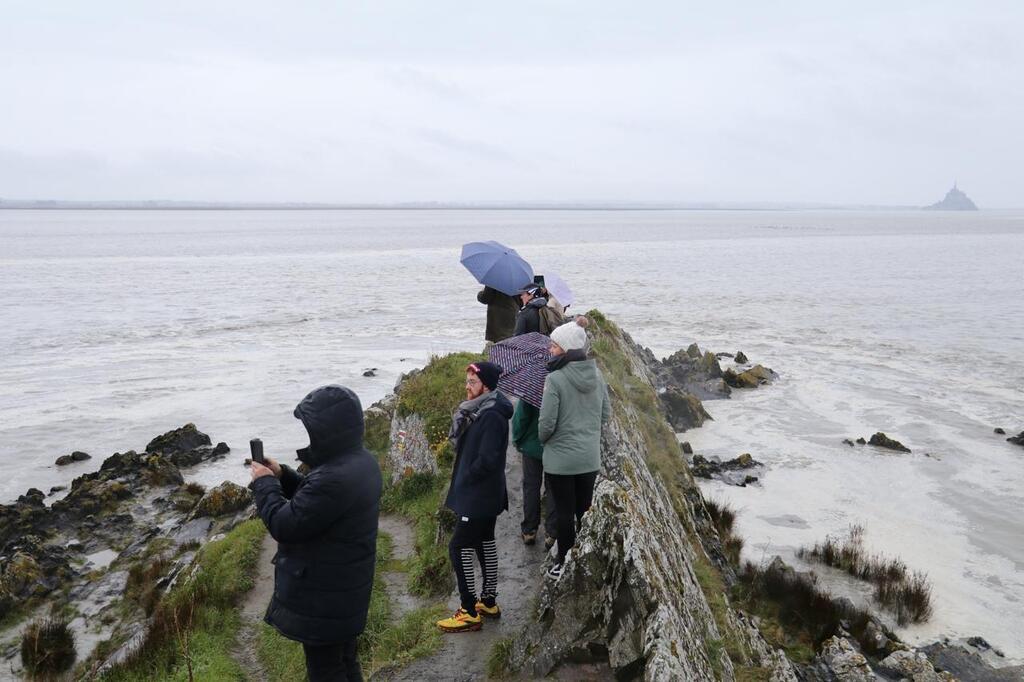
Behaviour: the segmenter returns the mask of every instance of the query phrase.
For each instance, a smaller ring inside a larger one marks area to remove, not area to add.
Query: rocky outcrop
[[[1019,682],[1024,679],[1024,665],[994,668],[977,653],[947,641],[933,644],[923,648],[922,650],[935,667],[949,673],[960,682]]]
[[[734,388],[755,388],[761,385],[770,383],[777,378],[777,374],[770,369],[759,364],[747,370],[738,373],[731,369],[726,370],[723,375],[723,379],[726,384]]]
[[[714,571],[697,532],[697,517],[707,517],[700,494],[686,467],[678,443],[664,419],[650,408],[655,404],[654,375],[627,336],[598,313],[590,313],[594,345],[613,396],[614,416],[602,435],[602,469],[590,512],[586,515],[575,547],[568,555],[561,578],[544,582],[536,617],[513,641],[510,666],[525,675],[547,676],[565,661],[606,660],[618,679],[697,680],[735,679],[741,668],[756,667],[771,671],[771,680],[796,680],[795,673],[785,656],[771,649],[743,617],[722,604],[723,594],[715,594],[713,603],[697,578],[698,571]],[[729,655],[720,644],[724,641],[740,642]]]
[[[218,517],[237,512],[249,506],[254,499],[249,489],[229,481],[226,481],[205,493],[196,505],[192,514],[192,518],[204,516]]]
[[[868,444],[896,451],[910,453],[911,450],[898,441],[888,437],[884,432],[878,432],[871,436]]]
[[[837,682],[874,682],[878,679],[872,670],[865,656],[857,650],[855,646],[849,639],[836,636],[833,636],[822,644],[819,658],[829,670]]]
[[[1011,443],[1024,447],[1024,430],[1017,435],[1007,438],[1006,440]]]
[[[756,460],[748,453],[744,453],[735,458],[723,462],[715,458],[709,459],[699,455],[694,455],[691,461],[691,472],[695,477],[719,480],[728,484],[742,487],[759,481],[758,477],[747,473],[746,470],[762,467],[762,463]]]
[[[230,451],[229,447],[223,442],[218,443],[215,447],[211,447],[211,440],[208,435],[199,431],[194,424],[190,423],[179,428],[158,436],[150,441],[146,447],[146,452],[159,455],[167,459],[178,467],[190,467],[221,456]]]
[[[700,400],[692,394],[684,392],[677,388],[671,387],[658,394],[665,409],[668,422],[676,432],[684,432],[688,429],[701,426],[705,421],[712,419]]]
[[[109,631],[117,621],[145,616],[113,606],[123,598],[123,589],[97,596],[95,586],[105,584],[108,566],[143,561],[152,556],[148,547],[171,548],[205,542],[211,535],[225,530],[247,517],[251,496],[248,490],[230,482],[205,495],[206,513],[219,515],[188,521],[186,515],[202,492],[201,486],[183,485],[183,476],[174,461],[176,454],[202,451],[201,459],[218,449],[209,447],[210,440],[191,425],[152,440],[150,453],[118,452],[105,459],[97,470],[74,478],[66,495],[47,508],[42,491],[31,489],[12,504],[0,506],[0,622],[14,610],[44,609],[50,602],[74,619],[71,623]],[[16,656],[8,640],[0,639],[0,665],[6,670]],[[183,504],[184,497],[194,497],[193,503]],[[126,572],[111,569],[110,575]]]
[[[925,207],[925,210],[948,210],[977,211],[978,209],[974,202],[961,190],[955,185],[948,191],[944,198],[940,201]]]

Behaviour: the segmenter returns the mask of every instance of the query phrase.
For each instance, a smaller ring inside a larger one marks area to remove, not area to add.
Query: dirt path
[[[503,612],[501,620],[488,620],[481,631],[444,635],[444,647],[433,656],[415,661],[399,671],[389,674],[388,680],[478,680],[486,678],[486,663],[494,642],[515,633],[531,616],[543,577],[542,569],[545,552],[542,537],[534,546],[524,546],[520,536],[520,524],[522,512],[521,477],[521,455],[510,447],[507,458],[506,477],[509,495],[510,510],[497,518],[496,535],[499,557],[498,602]],[[458,594],[453,592],[448,601],[452,613],[459,605]],[[481,584],[478,576],[477,587]]]
[[[396,621],[412,610],[428,605],[428,601],[409,593],[407,572],[400,570],[387,570],[383,576],[393,614],[391,620]],[[385,514],[379,518],[379,532],[387,534],[392,539],[392,562],[403,562],[415,554],[415,541],[414,530],[410,522],[400,517]]]
[[[242,604],[241,613],[242,622],[235,647],[232,651],[232,656],[246,672],[247,679],[254,682],[267,682],[268,678],[258,659],[257,644],[260,624],[273,593],[274,583],[274,567],[271,562],[276,551],[276,543],[268,533],[264,537],[258,562],[259,571],[253,588],[247,595]]]

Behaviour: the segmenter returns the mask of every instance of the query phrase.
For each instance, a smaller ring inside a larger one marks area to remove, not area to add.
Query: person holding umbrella
[[[610,405],[606,383],[595,361],[586,357],[587,333],[577,320],[558,326],[551,334],[551,353],[538,422],[538,437],[543,446],[543,463],[546,485],[555,498],[558,548],[556,561],[548,571],[549,576],[557,579],[561,575],[566,555],[575,543],[577,525],[591,505],[596,477],[601,465],[601,427],[610,417]]]
[[[487,319],[485,333],[485,340],[492,343],[496,343],[513,335],[517,315],[520,307],[516,298],[486,285],[477,295],[478,302],[487,305]]]
[[[462,248],[460,263],[485,287],[477,296],[477,300],[488,306],[487,325],[485,335],[487,340],[495,343],[513,335],[516,315],[520,307],[517,299],[522,281],[533,281],[533,268],[513,249],[495,241],[468,242]]]

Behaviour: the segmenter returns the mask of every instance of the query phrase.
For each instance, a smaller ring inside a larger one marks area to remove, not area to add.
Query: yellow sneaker
[[[472,616],[464,609],[460,608],[450,618],[439,620],[436,624],[441,631],[454,633],[459,632],[480,630],[482,627],[482,619],[480,615]]]
[[[501,612],[500,607],[495,603],[494,607],[489,607],[481,601],[477,601],[475,607],[479,615],[488,618],[501,618]]]

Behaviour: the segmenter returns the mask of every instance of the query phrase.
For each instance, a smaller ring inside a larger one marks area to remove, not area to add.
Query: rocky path
[[[510,510],[498,517],[496,535],[499,554],[499,589],[498,602],[503,612],[501,620],[488,620],[481,631],[444,635],[444,647],[435,655],[415,661],[401,670],[388,673],[387,680],[485,680],[487,659],[495,642],[516,632],[531,616],[543,577],[543,564],[545,553],[542,538],[534,546],[525,546],[519,537],[522,508],[520,454],[510,447],[507,458],[506,475],[510,501]],[[459,607],[458,595],[454,591],[447,601],[452,612]],[[481,585],[478,573],[477,588]],[[381,528],[385,530],[383,518]]]
[[[232,652],[232,656],[246,672],[247,679],[253,682],[267,682],[268,677],[259,660],[257,653],[257,645],[260,625],[264,614],[273,593],[274,579],[274,567],[271,562],[276,551],[276,543],[268,533],[264,537],[258,562],[259,570],[253,589],[247,594],[241,609],[242,624],[239,631],[237,644]]]

